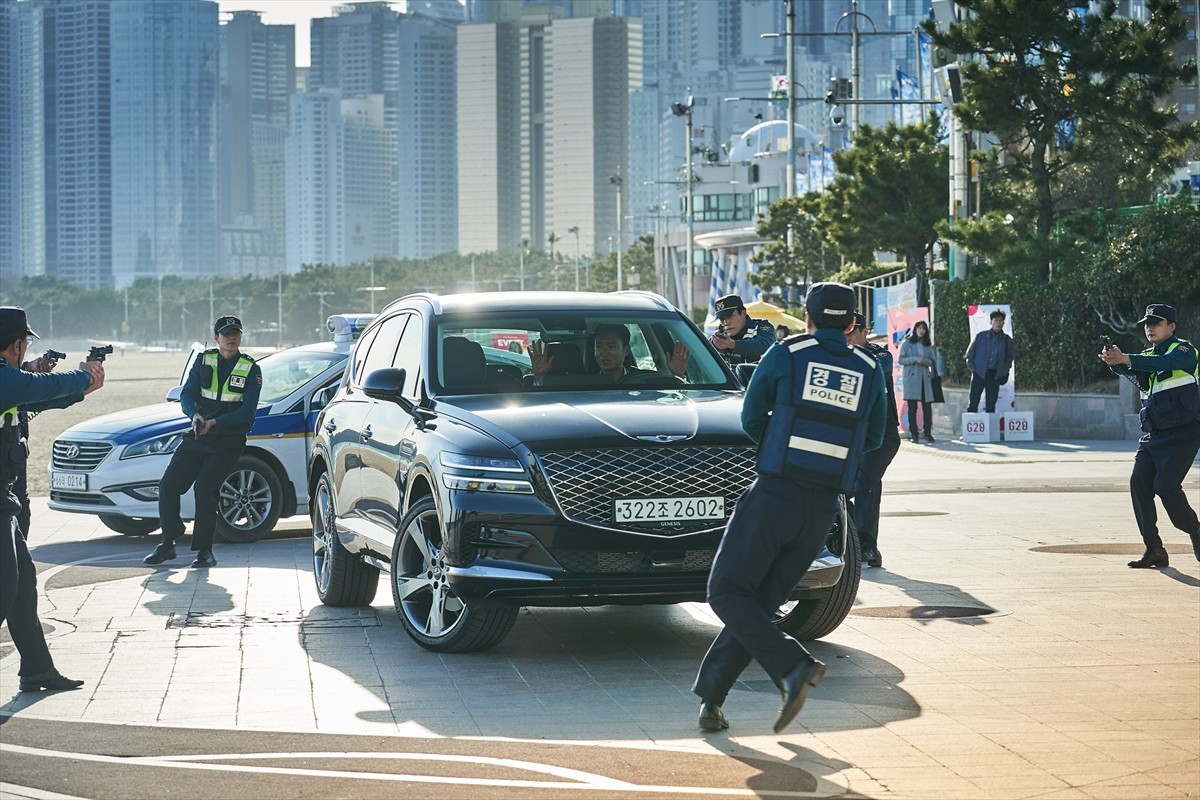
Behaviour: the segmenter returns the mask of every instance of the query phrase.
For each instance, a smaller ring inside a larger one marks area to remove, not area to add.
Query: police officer
[[[1155,494],[1159,497],[1173,525],[1189,535],[1196,558],[1200,561],[1200,521],[1181,486],[1200,449],[1200,367],[1196,346],[1175,336],[1177,311],[1170,305],[1150,304],[1139,323],[1152,346],[1136,355],[1125,354],[1114,346],[1107,346],[1098,356],[1116,373],[1131,376],[1142,391],[1141,427],[1144,433],[1140,440],[1130,481],[1133,510],[1146,549],[1141,558],[1128,563],[1129,567],[1142,569],[1168,566],[1169,560],[1158,532]]]
[[[65,690],[80,688],[84,681],[69,679],[59,673],[53,664],[37,614],[36,570],[17,521],[21,505],[12,490],[17,477],[25,472],[28,455],[26,442],[20,433],[19,411],[49,407],[63,398],[81,396],[102,387],[104,379],[103,365],[97,362],[81,364],[78,370],[54,374],[35,374],[21,370],[30,340],[38,336],[29,325],[24,309],[17,307],[0,307],[0,622],[7,621],[12,639],[20,655],[19,684],[20,691]]]
[[[245,447],[247,435],[253,423],[261,390],[261,369],[250,356],[239,352],[243,326],[236,316],[222,316],[214,322],[214,338],[218,348],[207,350],[193,365],[182,388],[180,399],[181,410],[192,420],[192,429],[175,451],[159,485],[159,513],[162,532],[160,543],[143,561],[148,564],[159,564],[176,558],[175,540],[185,532],[180,515],[180,497],[195,483],[195,517],[190,547],[198,554],[190,566],[197,568],[213,566],[217,563],[212,551],[215,534],[219,489],[235,465]]]
[[[878,533],[883,476],[900,448],[901,442],[893,377],[893,360],[889,349],[867,341],[867,319],[862,313],[855,313],[853,329],[845,335],[847,343],[865,349],[880,365],[884,377],[887,400],[886,405],[886,422],[882,446],[864,455],[855,487],[852,513],[859,540],[862,560],[872,567],[882,567],[882,559],[878,547]]]
[[[710,732],[729,727],[721,706],[731,688],[752,659],[757,660],[780,689],[784,700],[774,730],[779,734],[799,712],[810,688],[821,680],[826,666],[812,657],[800,643],[772,624],[772,614],[784,603],[823,546],[838,509],[838,494],[852,491],[864,452],[878,447],[883,439],[885,416],[884,376],[872,356],[846,344],[845,336],[854,322],[855,295],[851,287],[835,283],[814,284],[806,300],[808,333],[791,337],[767,352],[746,389],[742,415],[743,429],[759,443],[756,479],[738,503],[719,546],[708,581],[708,603],[725,625],[704,657],[692,689],[701,699],[699,726]]]
[[[715,316],[721,324],[710,340],[729,364],[748,363],[758,362],[767,351],[776,341],[775,330],[769,321],[751,319],[748,314],[740,296],[732,293],[717,300]]]

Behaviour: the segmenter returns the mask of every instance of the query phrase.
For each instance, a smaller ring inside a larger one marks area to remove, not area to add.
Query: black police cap
[[[729,294],[717,300],[715,306],[715,318],[722,319],[737,311],[745,308],[742,298],[736,294]]]
[[[1176,322],[1176,311],[1172,306],[1164,304],[1151,304],[1146,307],[1144,317],[1137,322],[1136,325],[1143,325],[1149,321],[1157,323],[1163,322],[1172,323]]]
[[[0,306],[0,338],[7,339],[14,339],[21,336],[32,336],[36,338],[40,338],[33,330],[28,322],[25,308],[14,306]]]
[[[806,311],[816,325],[824,327],[837,327],[844,329],[852,322],[856,308],[856,298],[852,288],[844,284],[833,282],[823,282],[813,285],[808,294],[805,303]]]

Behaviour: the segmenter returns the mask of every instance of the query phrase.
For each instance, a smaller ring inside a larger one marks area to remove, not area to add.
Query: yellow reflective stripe
[[[0,427],[15,427],[19,424],[18,407],[14,406],[0,412]]]

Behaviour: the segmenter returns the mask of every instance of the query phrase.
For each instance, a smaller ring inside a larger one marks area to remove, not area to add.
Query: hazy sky
[[[352,0],[217,0],[221,13],[242,10],[261,11],[264,24],[293,24],[296,29],[296,54],[297,66],[307,67],[310,63],[309,46],[309,21],[313,18],[330,17],[334,6],[346,4]],[[405,10],[407,3],[403,0],[394,0],[390,5],[400,11]]]

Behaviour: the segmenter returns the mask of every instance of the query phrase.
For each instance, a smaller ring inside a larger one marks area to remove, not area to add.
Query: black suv
[[[612,294],[514,293],[409,296],[391,303],[358,340],[340,387],[320,414],[308,466],[314,541],[314,571],[319,597],[327,605],[360,606],[373,602],[380,573],[389,573],[398,616],[411,638],[429,650],[457,652],[489,648],[510,632],[521,606],[570,606],[704,601],[707,575],[726,521],[754,476],[754,443],[741,429],[742,388],[699,329],[661,297],[641,291]],[[817,638],[837,628],[852,606],[860,575],[858,540],[843,512],[823,552],[777,617],[779,625],[800,638]],[[609,350],[597,362],[597,327],[611,334],[616,324],[628,331],[629,356],[614,368]],[[549,370],[534,370],[530,350],[551,357]],[[680,369],[678,342],[687,352],[686,369]]]

